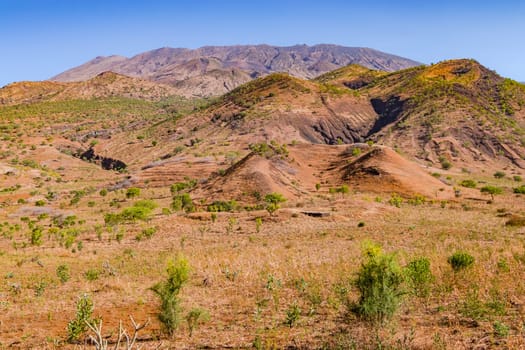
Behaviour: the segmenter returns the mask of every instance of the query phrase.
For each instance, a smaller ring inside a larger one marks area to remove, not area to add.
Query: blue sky
[[[0,86],[19,80],[43,80],[98,56],[117,54],[129,57],[144,51],[166,46],[194,48],[207,45],[251,44],[265,43],[275,45],[331,43],[340,45],[369,47],[428,63],[453,58],[473,58],[501,74],[525,82],[525,1],[517,0],[483,1],[461,0],[391,1],[382,0],[366,1],[340,0],[307,1],[266,0],[262,1],[217,1],[203,0],[197,1],[157,0],[136,1],[104,0],[0,0]]]

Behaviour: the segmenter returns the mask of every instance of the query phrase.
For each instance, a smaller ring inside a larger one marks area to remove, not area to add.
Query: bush
[[[434,278],[430,270],[430,262],[428,258],[423,257],[413,260],[407,265],[406,270],[406,274],[414,291],[415,295],[420,297],[424,297],[428,296],[430,289],[431,284]]]
[[[210,317],[208,312],[205,310],[201,308],[192,308],[187,314],[185,318],[188,325],[189,334],[190,338],[193,334],[194,329],[201,323],[208,321]]]
[[[70,274],[68,265],[62,264],[58,266],[56,270],[56,274],[59,279],[61,282],[62,283],[66,283],[70,278]]]
[[[491,199],[494,200],[494,195],[503,193],[503,189],[499,187],[488,185],[483,187],[480,190],[481,193],[486,193],[491,195]]]
[[[270,193],[272,194],[267,194],[264,199],[266,203],[266,207],[265,208],[271,216],[274,212],[280,208],[280,203],[285,202],[286,200],[283,195],[282,195],[278,193]]]
[[[523,180],[522,177],[523,176],[518,175],[514,175],[513,178],[513,180],[517,182],[521,182]]]
[[[447,261],[455,272],[465,269],[473,265],[475,261],[474,257],[469,254],[465,252],[459,251],[457,251],[448,258]]]
[[[137,241],[141,241],[143,239],[149,239],[157,232],[157,228],[155,227],[149,227],[151,228],[146,228],[142,230],[140,234],[137,234],[135,238],[136,238]]]
[[[231,200],[229,201],[215,201],[210,205],[207,207],[207,211],[210,212],[232,212],[238,209],[239,205],[238,204],[235,200]]]
[[[354,311],[364,318],[371,321],[378,322],[383,322],[393,316],[401,302],[402,290],[402,285],[404,281],[403,272],[396,259],[395,255],[382,253],[381,249],[378,245],[369,244],[365,249],[364,253],[366,260],[361,267],[354,282],[359,292],[360,296],[358,303],[354,308]]]
[[[133,204],[133,207],[140,208],[145,208],[151,210],[152,210],[156,209],[158,205],[153,201],[151,200],[139,200]]]
[[[85,278],[89,281],[93,281],[98,279],[100,274],[100,271],[96,269],[88,269],[85,273]]]
[[[138,197],[140,194],[140,189],[135,187],[130,187],[132,188],[128,188],[126,192],[126,198],[130,199],[133,198]]]
[[[43,233],[41,227],[36,227],[32,229],[31,234],[30,241],[31,245],[39,246],[43,243],[42,240]]]
[[[71,342],[79,340],[80,336],[86,332],[88,328],[87,323],[91,323],[95,322],[92,318],[93,311],[94,307],[91,298],[86,294],[85,294],[79,298],[76,307],[76,315],[75,319],[70,321],[67,326],[67,341]]]
[[[188,261],[184,257],[180,256],[175,260],[169,260],[167,270],[168,277],[166,281],[160,282],[151,288],[159,297],[161,301],[160,310],[158,317],[168,335],[172,336],[180,323],[181,319],[181,301],[179,295],[181,289],[188,279],[190,270]]]
[[[462,186],[468,188],[476,188],[477,184],[476,181],[469,179],[467,179],[460,182],[460,186]]]
[[[452,166],[452,164],[447,158],[443,157],[439,157],[439,161],[443,169],[446,170],[450,169]]]
[[[174,197],[171,206],[173,210],[178,211],[184,210],[186,212],[191,212],[195,211],[195,207],[193,202],[189,194],[187,193],[182,193],[184,194],[176,195]]]
[[[518,187],[517,187],[513,189],[513,192],[517,194],[525,194],[525,185],[523,185]]]
[[[104,220],[106,225],[113,226],[123,222],[133,222],[138,220],[147,221],[150,217],[153,210],[157,207],[156,203],[150,200],[140,200],[135,203],[132,207],[124,208],[121,212],[117,214],[113,214],[109,213],[104,216]]]
[[[500,179],[505,177],[506,175],[506,173],[502,171],[497,171],[492,175],[496,178]]]
[[[184,190],[187,190],[192,188],[196,186],[197,182],[196,180],[191,179],[187,179],[187,181],[183,182],[178,182],[170,186],[170,192],[174,195]]]
[[[505,324],[501,322],[497,321],[493,324],[494,332],[494,334],[498,337],[503,338],[507,337],[509,335],[510,327]]]
[[[290,327],[291,328],[296,324],[300,317],[301,311],[301,310],[297,304],[298,303],[294,303],[287,309],[286,313],[286,317],[284,323]]]
[[[389,200],[389,204],[399,208],[403,202],[403,198],[396,193],[392,193],[391,197]]]

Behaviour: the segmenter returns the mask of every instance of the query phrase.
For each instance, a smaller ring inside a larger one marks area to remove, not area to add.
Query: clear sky
[[[283,45],[329,43],[342,45],[369,47],[427,63],[454,58],[474,58],[502,75],[525,82],[525,0],[486,1],[482,0],[408,0],[404,1],[370,0],[342,0],[304,1],[268,0],[261,1],[195,0],[190,1],[146,0],[142,1],[126,0],[0,0],[0,86],[19,80],[43,80],[98,56],[117,54],[130,57],[141,52],[161,47],[185,47],[194,48],[207,45],[256,44]]]

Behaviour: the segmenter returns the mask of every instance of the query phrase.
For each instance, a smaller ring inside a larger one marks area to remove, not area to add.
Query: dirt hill
[[[171,86],[129,77],[111,72],[103,72],[89,80],[80,82],[64,83],[47,81],[37,82],[19,82],[8,85],[0,89],[0,105],[30,104],[45,101],[64,101],[69,100],[114,97],[122,97],[147,100],[160,100],[160,99],[181,94],[177,89]]]

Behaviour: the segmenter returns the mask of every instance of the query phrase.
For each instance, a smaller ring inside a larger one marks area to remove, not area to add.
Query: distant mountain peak
[[[394,71],[419,65],[418,62],[372,49],[360,47],[345,47],[332,44],[321,44],[310,46],[304,44],[284,47],[259,44],[257,45],[207,46],[194,49],[164,47],[138,54],[130,58],[119,56],[99,56],[92,60],[55,76],[51,80],[60,82],[81,81],[87,80],[105,71],[109,71],[133,77],[175,85],[188,96],[203,96],[220,95],[254,78],[277,72],[284,72],[296,77],[309,79],[349,64],[358,64],[368,68],[386,71]]]

